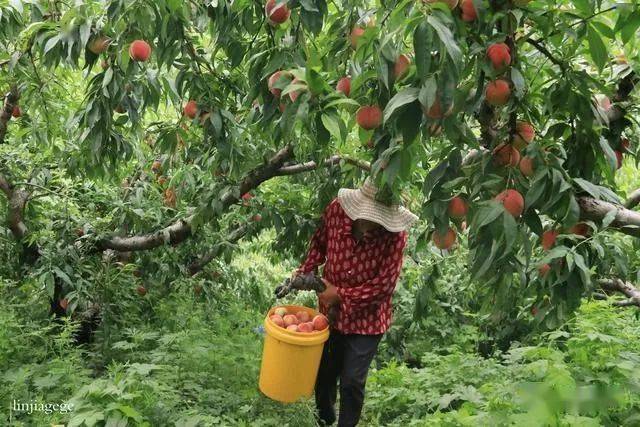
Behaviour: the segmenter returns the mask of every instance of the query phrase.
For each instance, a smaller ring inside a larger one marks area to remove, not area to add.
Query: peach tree
[[[389,201],[404,200],[423,220],[413,232],[411,255],[417,260],[424,251],[448,252],[468,245],[468,273],[480,284],[486,307],[510,307],[525,294],[535,301],[532,311],[548,327],[558,326],[586,295],[622,294],[615,304],[640,306],[640,293],[633,284],[636,261],[624,253],[638,249],[636,240],[608,239],[614,233],[640,237],[639,193],[626,195],[617,187],[616,173],[623,163],[634,168],[638,132],[636,94],[640,8],[634,1],[410,0],[382,2],[306,0],[231,1],[115,0],[74,2],[13,0],[0,3],[0,85],[6,93],[0,119],[0,181],[8,228],[16,242],[20,262],[46,290],[56,313],[87,306],[77,289],[91,278],[92,267],[78,267],[84,260],[110,257],[152,259],[161,247],[178,249],[181,256],[167,255],[171,263],[192,256],[182,271],[193,275],[238,240],[264,226],[275,225],[281,239],[300,256],[319,211],[340,186],[355,185],[371,173]]]

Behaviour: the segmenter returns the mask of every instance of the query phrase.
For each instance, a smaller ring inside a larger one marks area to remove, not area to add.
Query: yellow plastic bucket
[[[269,318],[277,307],[273,307],[268,313],[264,321],[265,336],[259,383],[259,390],[273,400],[287,403],[295,401],[303,397],[310,397],[313,392],[324,345],[329,336],[329,328],[309,333],[293,332],[280,327],[273,323]],[[284,305],[288,312],[294,314],[301,310],[307,311],[312,317],[320,313],[315,310],[307,307],[291,305]]]

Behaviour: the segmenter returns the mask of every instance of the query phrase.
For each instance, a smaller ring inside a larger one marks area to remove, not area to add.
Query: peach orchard
[[[445,263],[450,253],[468,247],[467,273],[479,283],[487,310],[504,311],[527,298],[537,321],[549,329],[562,323],[585,297],[611,298],[614,305],[640,305],[640,294],[626,254],[638,250],[640,193],[624,194],[615,186],[621,164],[635,165],[638,146],[637,93],[639,6],[634,1],[406,0],[384,2],[307,0],[267,1],[92,0],[80,2],[0,2],[0,86],[5,94],[0,123],[0,201],[12,248],[2,259],[14,272],[39,284],[58,317],[84,312],[101,303],[90,289],[104,263],[117,262],[140,297],[178,275],[203,274],[211,260],[229,255],[234,243],[273,225],[282,244],[272,249],[301,256],[321,210],[341,186],[355,186],[371,173],[389,201],[402,201],[422,218],[412,234],[408,255],[418,263],[424,251],[438,251]]]

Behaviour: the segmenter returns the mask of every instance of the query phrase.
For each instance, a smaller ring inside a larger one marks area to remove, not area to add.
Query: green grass
[[[263,340],[258,329],[265,311],[274,302],[271,293],[274,284],[289,273],[292,263],[272,264],[254,250],[259,242],[244,246],[228,267],[213,265],[225,272],[218,282],[200,278],[180,279],[169,297],[147,296],[152,315],[140,310],[128,313],[123,328],[111,328],[107,358],[103,352],[104,334],[99,330],[96,344],[86,349],[75,348],[70,338],[73,325],[57,326],[36,313],[43,308],[9,304],[0,314],[0,425],[8,424],[8,404],[12,400],[54,402],[70,400],[76,410],[68,415],[36,413],[14,417],[13,426],[47,425],[56,422],[70,425],[283,426],[313,426],[313,405],[311,401],[283,405],[262,396],[257,387]],[[513,345],[509,351],[490,358],[480,357],[468,343],[478,334],[479,317],[456,326],[459,317],[440,313],[441,322],[423,322],[406,337],[408,347],[419,356],[419,368],[410,368],[393,355],[393,342],[386,341],[368,381],[362,426],[544,426],[636,425],[640,424],[640,332],[632,310],[615,310],[603,303],[584,303],[576,317],[561,329]],[[194,282],[205,284],[205,295],[195,298],[191,289]],[[407,323],[411,310],[399,307],[396,322]],[[7,299],[18,298],[9,284],[0,291]],[[313,295],[299,295],[295,301],[312,305]],[[398,293],[398,301],[409,301],[405,287]],[[446,322],[448,336],[438,335]]]

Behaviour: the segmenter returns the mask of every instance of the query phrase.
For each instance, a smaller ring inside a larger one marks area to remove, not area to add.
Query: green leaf
[[[338,140],[341,141],[342,139],[342,134],[341,134],[337,116],[332,114],[322,114],[321,119],[324,126],[327,131]]]
[[[425,81],[427,79],[431,64],[431,53],[433,42],[433,35],[432,28],[424,19],[416,28],[414,34],[414,40],[415,60],[417,75],[421,81]]]
[[[640,26],[640,10],[636,10],[628,16],[624,25],[620,31],[620,37],[623,44],[626,44],[633,39],[637,31]]]
[[[491,223],[499,217],[504,211],[503,205],[495,201],[490,201],[479,209],[473,219],[474,224],[476,224],[472,227],[478,230],[483,227]]]
[[[599,140],[599,144],[603,151],[606,159],[610,167],[613,171],[617,170],[617,157],[614,151],[611,147],[607,140],[602,136]]]
[[[398,125],[401,129],[404,143],[407,145],[414,141],[420,131],[420,127],[422,120],[422,112],[417,103],[412,103],[402,111],[398,118]]]
[[[419,93],[419,89],[410,87],[402,90],[395,95],[387,104],[384,110],[384,122],[386,123],[397,109],[403,106],[415,101],[418,97]]]
[[[606,64],[608,58],[608,54],[607,49],[600,35],[597,31],[593,25],[588,25],[587,30],[587,39],[591,56],[595,63],[601,71]]]
[[[543,232],[543,229],[541,221],[536,211],[532,209],[529,209],[524,212],[523,218],[525,222],[531,231],[540,236]]]
[[[431,77],[426,80],[419,92],[419,100],[422,105],[426,108],[430,108],[434,103],[436,99],[437,87],[437,83],[435,78]]]
[[[56,35],[48,40],[45,45],[44,48],[43,53],[45,54],[55,47],[60,40],[60,36]]]
[[[617,215],[618,211],[617,209],[612,209],[606,214],[602,221],[602,227],[605,228],[609,226],[615,219]]]
[[[448,54],[451,58],[455,66],[459,68],[462,61],[462,51],[455,41],[452,32],[442,22],[433,15],[428,15],[427,21],[435,30],[446,49]]]
[[[505,211],[503,214],[503,221],[505,238],[506,246],[504,250],[504,256],[511,252],[511,250],[515,242],[517,235],[518,228],[517,223],[515,219],[512,215]]]

